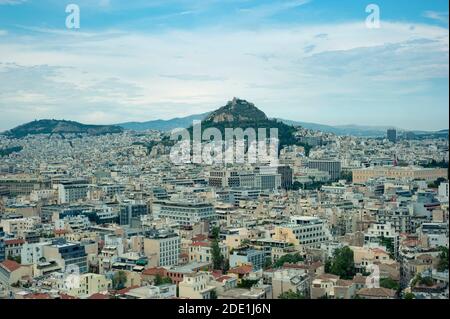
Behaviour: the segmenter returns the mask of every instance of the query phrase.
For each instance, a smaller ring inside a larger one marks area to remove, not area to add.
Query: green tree
[[[221,250],[219,244],[219,233],[220,229],[218,227],[214,227],[212,231],[212,238],[213,236],[211,247],[212,252],[210,253],[212,254],[213,268],[217,270],[223,270],[225,267],[225,261],[224,257],[221,252]]]
[[[270,257],[267,257],[265,260],[264,267],[262,268],[267,269],[268,269],[272,267],[272,261]]]
[[[341,173],[340,179],[343,179],[347,181],[348,182],[352,182],[352,171],[346,171],[344,169]]]
[[[126,284],[127,278],[126,273],[123,271],[119,271],[114,273],[112,280],[113,287],[117,290],[122,289],[125,287],[125,282]]]
[[[244,279],[242,279],[240,283],[236,286],[239,288],[242,288],[249,289],[253,286],[258,283],[258,280]]]
[[[15,261],[16,262],[20,264],[21,264],[21,256],[12,256],[10,255],[6,258],[9,260]]]
[[[354,255],[352,250],[348,246],[344,246],[346,247],[336,249],[334,253],[333,260],[332,258],[330,269],[330,273],[334,274],[340,277],[340,278],[349,280],[353,278],[356,272],[354,265]]]
[[[217,299],[217,294],[215,290],[212,290],[210,294],[210,299]]]
[[[381,278],[380,281],[380,285],[381,287],[390,289],[398,291],[400,288],[400,286],[398,282],[390,278]]]
[[[413,293],[407,292],[409,293],[405,293],[403,297],[403,299],[415,299],[415,295]]]
[[[430,287],[431,286],[434,284],[434,280],[431,277],[427,276],[422,278],[419,281],[420,284],[423,285]]]
[[[274,263],[274,267],[276,268],[280,268],[281,267],[286,263],[296,263],[300,261],[302,261],[305,259],[298,253],[294,254],[288,254],[281,257]]]
[[[422,280],[422,278],[420,274],[417,274],[413,279],[411,282],[411,287],[413,287]]]
[[[297,292],[292,292],[294,291],[290,290],[286,292],[284,292],[278,296],[278,299],[306,299],[306,297],[304,295]]]
[[[439,248],[441,252],[439,256],[439,261],[437,266],[437,270],[441,272],[448,270],[449,270],[449,249],[445,247],[441,246]]]
[[[171,278],[167,277],[162,277],[162,276],[158,274],[155,276],[154,285],[157,286],[158,286],[166,284],[171,284],[172,282]]]
[[[325,262],[324,269],[325,273],[331,273],[331,271],[332,261],[328,259]]]
[[[393,240],[388,238],[382,237],[381,236],[380,243],[380,244],[386,247],[387,251],[392,259],[395,259],[395,250]]]

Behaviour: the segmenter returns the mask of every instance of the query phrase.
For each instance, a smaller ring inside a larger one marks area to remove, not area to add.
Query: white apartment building
[[[51,242],[41,242],[39,243],[34,243],[32,244],[26,243],[22,246],[21,255],[21,264],[25,265],[36,264],[38,263],[40,259],[44,257],[43,251],[43,247],[46,246],[51,245]]]
[[[327,242],[331,240],[331,234],[324,220],[317,217],[307,216],[293,216],[289,219],[293,226],[293,231],[296,237],[299,241],[301,245],[308,246],[320,247],[320,244]]]
[[[132,299],[167,299],[176,297],[176,284],[166,284],[158,286],[145,286],[132,289],[131,288],[129,292],[125,293],[126,297]]]
[[[152,205],[152,211],[154,218],[165,218],[176,222],[182,225],[193,225],[199,222],[212,220],[216,219],[216,216],[214,206],[211,204],[202,202],[188,201],[181,202],[173,201],[155,201]]]
[[[385,245],[389,241],[393,249],[394,255],[397,256],[399,247],[399,234],[395,230],[391,223],[374,223],[369,227],[364,236],[364,245],[370,247],[376,247],[381,245]]]
[[[149,262],[150,266],[170,266],[175,265],[179,262],[180,248],[180,239],[178,235],[172,232],[164,230],[157,230],[155,231],[150,231],[144,239],[144,254],[149,258]]]
[[[438,197],[441,202],[448,202],[449,200],[449,184],[448,182],[444,182],[440,184],[438,190]]]
[[[223,188],[232,187],[255,188],[259,190],[273,190],[281,188],[281,174],[279,174],[276,167],[269,167],[262,166],[256,168],[255,171],[243,170],[214,170],[209,173],[209,185],[213,187]]]
[[[88,229],[91,224],[88,217],[83,215],[79,215],[77,216],[69,216],[62,219],[55,220],[55,230],[68,230],[75,231]]]
[[[76,201],[87,199],[89,191],[89,184],[69,183],[62,183],[58,185],[58,201],[60,204],[78,202]]]

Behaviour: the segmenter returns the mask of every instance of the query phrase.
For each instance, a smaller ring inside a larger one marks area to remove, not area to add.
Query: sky
[[[424,130],[449,129],[449,63],[448,0],[146,0],[0,0],[0,132],[36,119],[50,118],[72,120],[92,124],[111,124],[132,121],[167,119],[215,110],[236,96],[252,102],[270,117],[332,125],[351,124],[393,126],[405,129]],[[66,6],[75,3],[80,9],[80,28],[70,29],[66,27]],[[366,21],[371,12],[365,12],[370,3],[379,7],[379,28],[368,27]]]

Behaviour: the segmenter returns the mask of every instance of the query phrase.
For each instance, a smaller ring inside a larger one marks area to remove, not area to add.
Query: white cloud
[[[425,11],[423,15],[428,18],[442,22],[447,23],[449,22],[449,13],[447,12],[426,11]]]
[[[292,10],[296,8],[300,7],[310,2],[310,0],[292,0],[288,1],[277,1],[273,3],[268,4],[264,4],[250,7],[242,8],[238,11],[245,14],[246,19],[256,18],[261,19],[259,18],[269,17],[287,10]]]
[[[448,78],[448,29],[440,27],[420,24],[392,23],[385,21],[381,29],[367,29],[363,23],[350,23],[282,28],[273,27],[251,31],[240,31],[225,29],[182,31],[175,30],[157,34],[109,32],[71,36],[50,30],[30,36],[0,39],[0,62],[13,62],[17,65],[0,64],[0,82],[8,84],[0,86],[0,107],[4,115],[0,123],[0,130],[36,117],[62,117],[98,123],[167,118],[212,110],[235,95],[253,101],[271,116],[310,121],[321,111],[325,121],[333,121],[321,108],[340,104],[343,108],[349,100],[365,103],[382,103],[395,105],[411,94],[429,90],[428,81],[435,78]],[[9,105],[19,105],[14,109],[8,109]]]
[[[0,0],[0,5],[17,5],[22,4],[28,1],[26,0]]]

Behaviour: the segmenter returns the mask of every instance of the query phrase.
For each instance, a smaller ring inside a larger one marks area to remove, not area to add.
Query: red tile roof
[[[34,294],[29,294],[25,296],[24,295],[24,299],[52,299],[50,295],[46,293],[32,293]]]
[[[143,270],[141,274],[144,275],[158,275],[165,276],[167,272],[168,271],[164,268],[160,267],[152,267],[154,268],[150,268]]]
[[[103,299],[109,299],[109,295],[107,294],[96,293],[88,297],[88,299],[94,299],[98,300]]]
[[[381,254],[386,254],[388,253],[384,250],[379,248],[373,248],[371,249],[374,253]]]
[[[211,246],[211,243],[209,242],[201,241],[197,241],[195,242],[194,242],[190,245],[193,246],[209,247]]]
[[[0,262],[0,266],[7,270],[8,272],[12,272],[20,268],[21,266],[21,265],[14,261],[10,260],[6,260],[1,263]]]
[[[25,240],[23,239],[12,239],[8,240],[4,240],[5,245],[17,245],[24,244],[25,242]]]
[[[135,289],[140,287],[139,285],[136,285],[126,288],[116,291],[116,294],[118,294],[122,295],[128,293],[130,290]]]
[[[309,267],[303,264],[296,264],[288,263],[284,263],[282,267],[282,268],[299,269],[308,269]]]
[[[379,287],[381,288],[364,288],[360,289],[357,293],[358,295],[374,297],[386,297],[391,298],[395,296],[396,295],[396,291],[395,290]]]
[[[199,234],[195,236],[192,239],[192,241],[203,241],[207,239],[208,237],[208,236],[203,234]]]
[[[225,281],[234,278],[229,276],[223,275],[225,276],[223,276],[216,278],[216,281],[220,282],[224,282]]]
[[[232,273],[240,275],[247,274],[251,273],[253,269],[253,267],[249,265],[242,265],[237,267],[229,269],[229,273]]]
[[[79,298],[72,296],[62,293],[60,295],[61,300],[62,299],[79,299]]]
[[[213,270],[211,273],[211,274],[214,278],[218,278],[222,276],[223,274],[224,273],[220,270]]]

